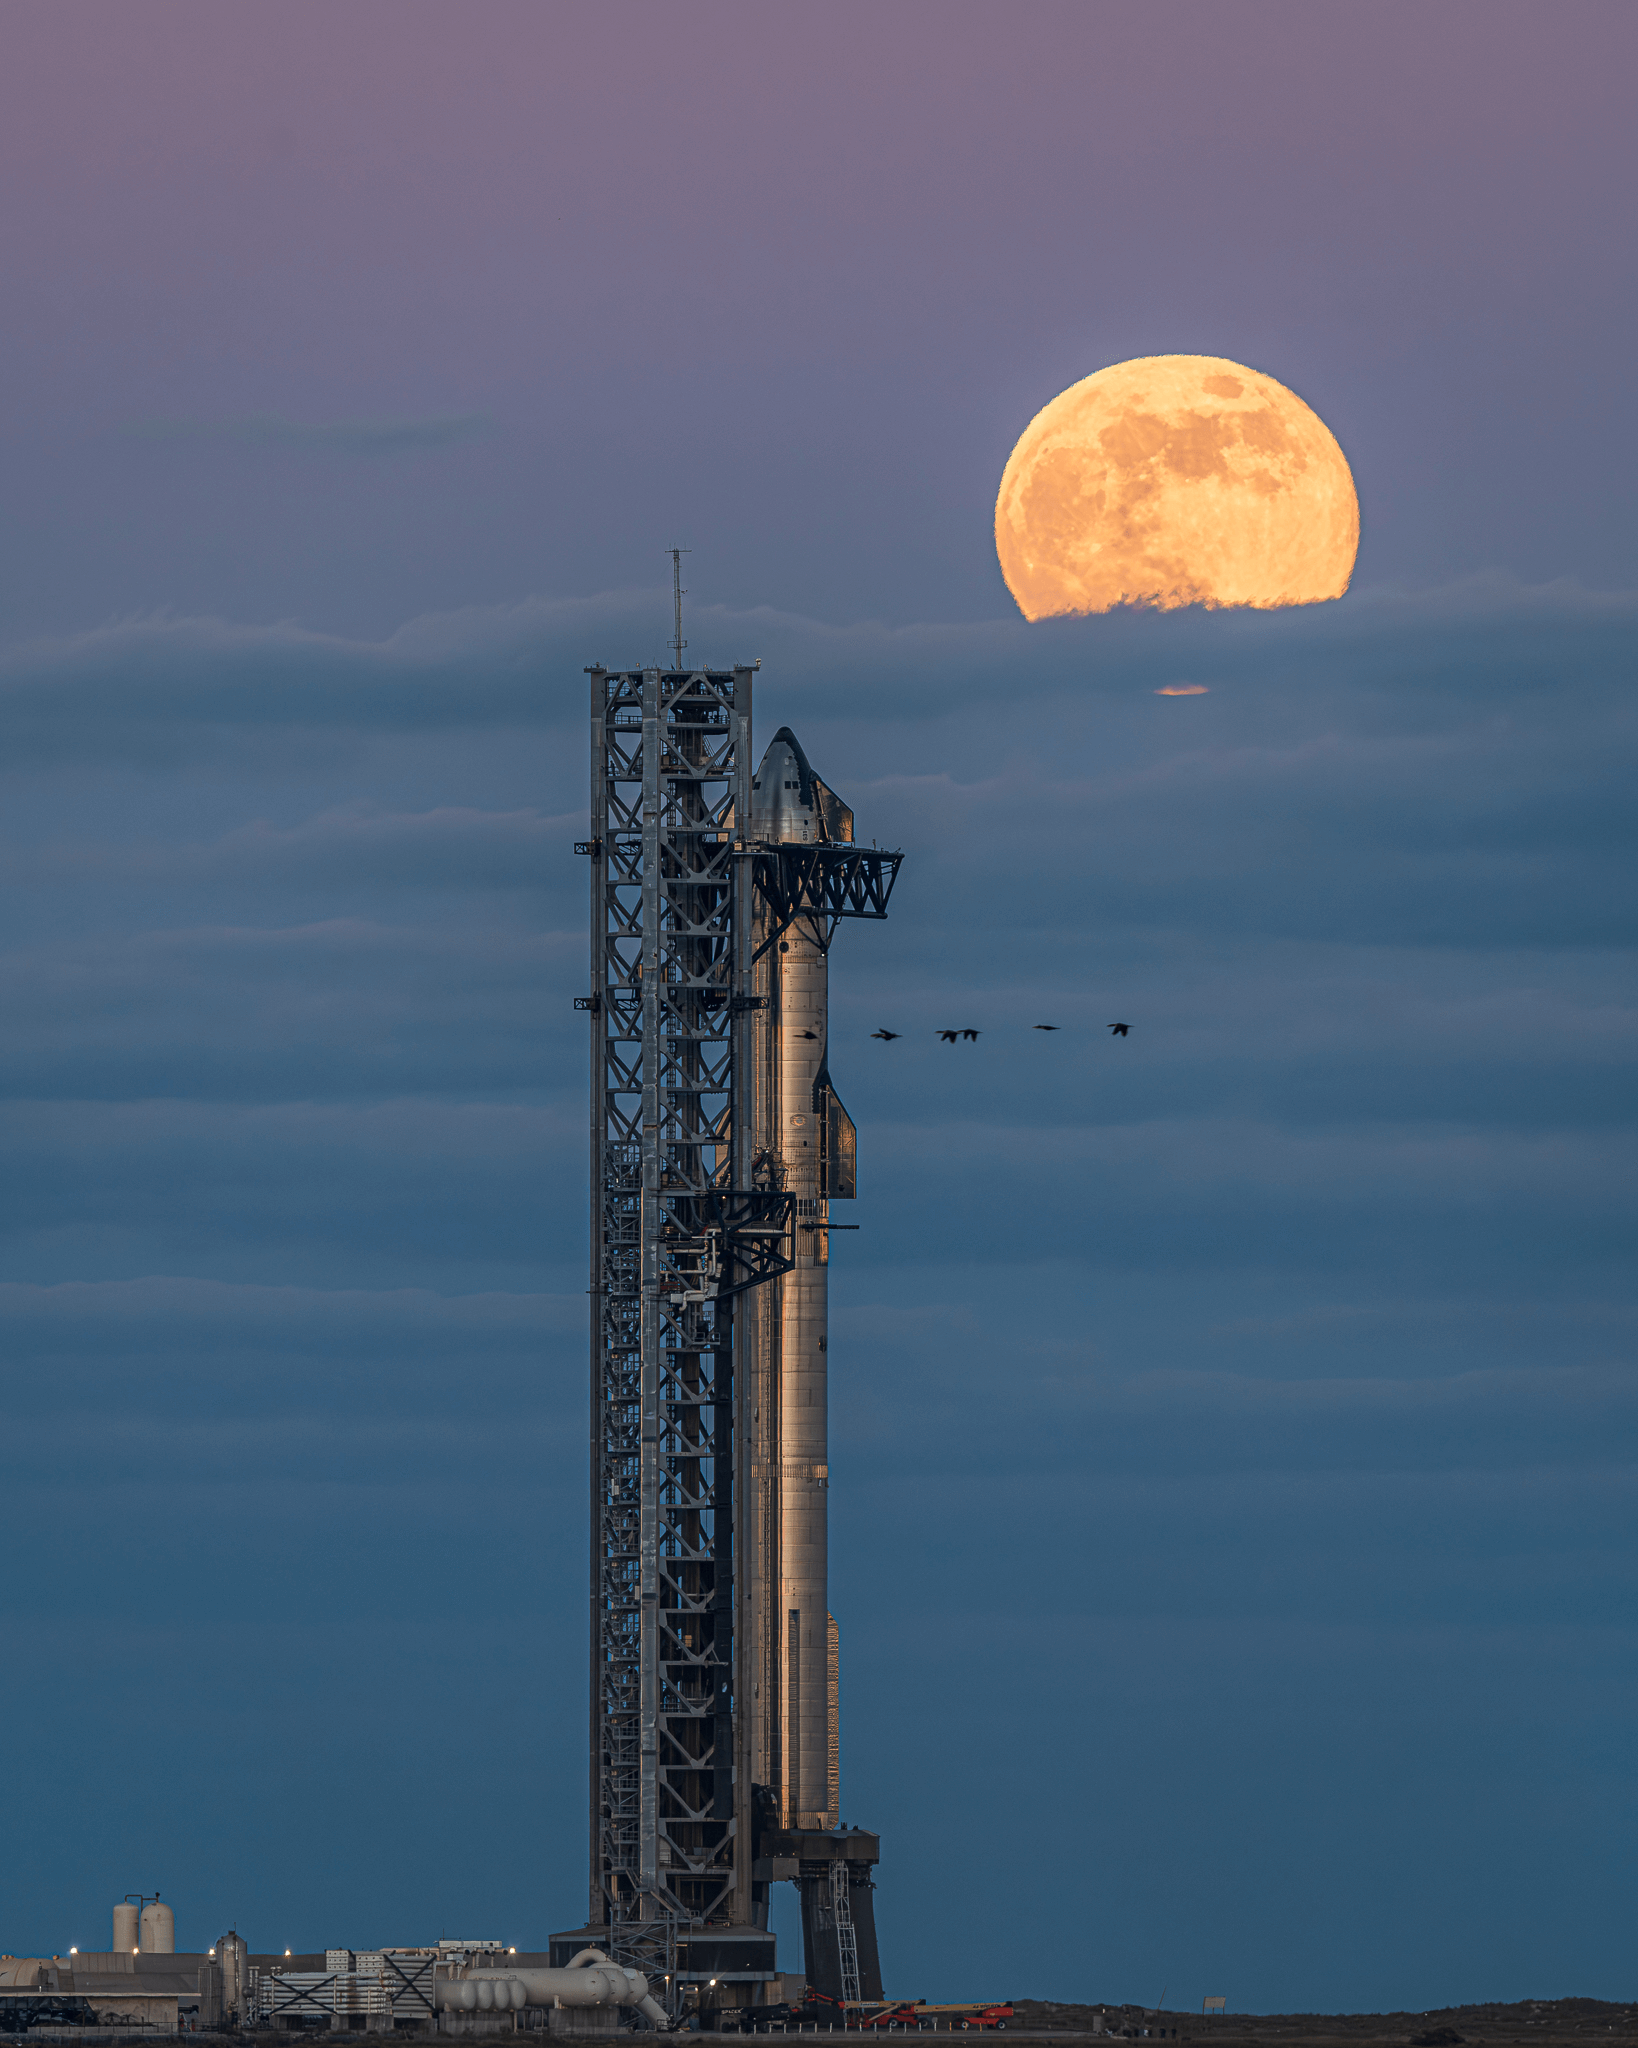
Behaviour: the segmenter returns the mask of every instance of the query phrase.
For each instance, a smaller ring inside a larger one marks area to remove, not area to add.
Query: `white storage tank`
[[[139,1946],[139,1908],[134,1902],[120,1902],[113,1907],[113,1929],[112,1950],[117,1953],[129,1953]]]
[[[171,1908],[156,1898],[143,1906],[140,1917],[140,1947],[143,1952],[169,1954],[175,1952],[174,1917]]]

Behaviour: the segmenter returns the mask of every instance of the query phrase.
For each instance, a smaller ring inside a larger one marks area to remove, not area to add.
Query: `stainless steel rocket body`
[[[784,1824],[795,1827],[836,1826],[834,1695],[828,1603],[827,1222],[821,1143],[828,1012],[828,960],[812,932],[799,920],[765,951],[758,965],[761,1036],[758,1154],[765,1171],[795,1199],[795,1265],[770,1291],[768,1384],[773,1406],[766,1467],[772,1484],[773,1557],[765,1591],[772,1687],[768,1758]],[[780,736],[768,747],[753,785],[753,837],[762,842],[813,841],[827,837],[822,791],[794,743]]]

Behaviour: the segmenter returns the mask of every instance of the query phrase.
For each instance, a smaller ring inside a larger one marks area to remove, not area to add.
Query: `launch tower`
[[[800,1885],[808,1981],[838,1997],[880,1996],[871,1893],[878,1837],[839,1826],[837,1637],[826,1589],[826,1294],[831,1202],[854,1194],[854,1130],[829,1078],[827,956],[838,919],[884,917],[901,855],[853,844],[852,818],[783,728],[752,773],[752,667],[685,669],[679,624],[674,668],[591,670],[591,900],[591,1090],[591,1755],[589,1923],[553,1943],[592,1941],[669,1989],[674,2010],[688,1981],[717,1985],[706,2003],[755,2003],[774,1972],[767,1886],[789,1878]]]

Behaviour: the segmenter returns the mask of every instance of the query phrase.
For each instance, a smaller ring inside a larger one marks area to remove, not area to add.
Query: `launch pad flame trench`
[[[758,2004],[777,1975],[767,1907],[770,1883],[800,1886],[807,1981],[833,1998],[881,1997],[872,1897],[879,1838],[839,1824],[839,1640],[827,1589],[827,1289],[831,1203],[855,1195],[855,1132],[829,1074],[827,1017],[830,944],[840,919],[884,918],[901,855],[854,844],[852,813],[814,772],[794,735],[782,728],[752,772],[752,667],[590,671],[592,915],[591,1064],[591,1769],[588,1925],[553,1938],[553,1953],[591,1942],[669,1991],[672,2009],[710,1985],[710,2004]]]

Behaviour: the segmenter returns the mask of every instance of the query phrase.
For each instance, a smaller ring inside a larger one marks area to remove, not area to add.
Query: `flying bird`
[[[961,1028],[950,1030],[939,1030],[936,1035],[947,1043],[955,1044],[959,1038],[975,1042],[980,1034],[979,1030],[971,1028]]]
[[[879,1029],[872,1033],[870,1037],[886,1041],[893,1041],[902,1034],[884,1029]]]
[[[1036,1024],[1033,1028],[1039,1031],[1051,1032],[1061,1029],[1057,1026],[1052,1024]]]
[[[815,1040],[818,1035],[810,1031],[803,1031],[798,1035],[802,1038],[808,1040]]]
[[[1129,1034],[1129,1025],[1124,1022],[1111,1023],[1108,1027],[1113,1035],[1124,1037]]]

